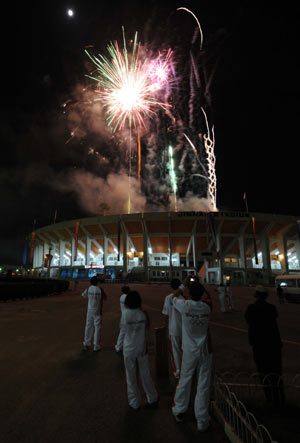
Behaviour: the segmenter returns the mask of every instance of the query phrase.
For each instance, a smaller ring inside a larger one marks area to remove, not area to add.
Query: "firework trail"
[[[203,56],[204,52],[200,53],[198,59],[201,63],[199,72],[196,63],[196,59],[191,49],[190,51],[189,91],[188,110],[188,121],[181,133],[184,137],[195,156],[196,163],[190,164],[190,157],[187,153],[181,157],[180,167],[183,172],[185,168],[185,162],[191,170],[189,177],[183,180],[189,181],[192,187],[196,188],[196,181],[193,186],[190,177],[198,177],[205,180],[207,187],[207,197],[210,199],[213,210],[216,210],[216,184],[215,161],[214,149],[215,145],[214,131],[212,127],[212,137],[209,127],[207,116],[203,108],[204,105],[211,106],[211,103],[209,90],[216,67],[215,65],[209,75],[207,75],[205,61]],[[203,43],[203,35],[200,23],[194,13],[186,8],[179,8],[176,10],[184,10],[192,15],[196,21],[200,34],[200,52],[202,51]],[[205,129],[198,129],[196,134],[196,125],[202,127],[203,115],[205,122]],[[192,44],[196,42],[197,34],[197,28],[192,38]],[[187,135],[187,130],[197,138],[197,142],[193,143],[193,136]],[[196,170],[200,168],[200,173]],[[195,106],[195,99],[197,104]]]
[[[193,16],[197,23],[200,34],[200,51],[202,50],[203,42],[203,34],[202,29],[200,23],[198,19],[194,13],[188,9],[184,7],[179,7],[181,8],[177,8],[177,11],[182,10],[184,10],[191,14]]]
[[[205,167],[202,163],[198,154],[197,150],[192,142],[186,134],[185,133],[183,134],[191,147],[194,153],[199,165],[204,171],[206,175],[199,175],[201,176],[206,179],[207,179],[207,171]]]
[[[203,108],[201,107],[203,113],[205,118],[207,130],[207,134],[208,135],[204,134],[204,143],[205,151],[207,155],[208,171],[208,192],[215,210],[217,209],[216,204],[216,194],[217,190],[216,185],[217,181],[216,179],[215,164],[216,158],[215,160],[214,148],[215,144],[214,127],[212,127],[212,137],[211,139],[207,116]]]
[[[174,195],[174,202],[175,212],[177,212],[177,182],[174,165],[173,154],[173,149],[171,145],[169,147],[169,158],[170,176],[171,184]]]

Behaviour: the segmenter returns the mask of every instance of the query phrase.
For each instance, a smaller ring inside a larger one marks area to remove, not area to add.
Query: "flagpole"
[[[246,192],[244,192],[243,198],[245,202],[246,210],[247,213],[249,213],[248,204],[247,199]]]
[[[55,210],[53,224],[57,223],[56,222],[57,214],[57,207]]]

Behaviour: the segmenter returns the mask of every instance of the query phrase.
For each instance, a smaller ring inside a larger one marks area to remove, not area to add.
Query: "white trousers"
[[[101,315],[98,313],[93,312],[95,311],[89,311],[88,309],[86,319],[85,333],[84,342],[83,341],[84,346],[90,346],[91,344],[93,333],[94,331],[94,336],[93,340],[94,346],[94,350],[96,350],[100,349],[100,344],[101,322]]]
[[[148,404],[154,402],[158,400],[158,394],[157,392],[150,374],[148,354],[143,355],[139,356],[133,355],[128,355],[124,354],[124,361],[126,373],[127,390],[128,398],[129,405],[134,408],[139,408],[141,404],[141,396],[140,391],[138,386],[137,373],[137,362],[143,388],[145,392]]]
[[[220,307],[221,311],[221,312],[225,312],[226,311],[225,304],[225,294],[219,294]]]
[[[177,336],[169,335],[170,346],[171,360],[174,373],[179,376],[180,372],[181,362],[181,357],[182,353],[181,348],[181,337]]]
[[[125,334],[124,325],[123,327],[120,323],[120,329],[119,334],[116,345],[115,347],[117,351],[121,351],[123,347],[123,342]]]
[[[231,293],[229,294],[226,295],[226,296],[228,299],[229,307],[230,309],[234,309],[233,298]]]
[[[172,409],[173,414],[176,415],[186,412],[189,406],[191,387],[194,373],[197,372],[197,390],[194,403],[194,413],[199,427],[206,428],[209,424],[210,417],[209,414],[210,384],[211,376],[212,354],[205,354],[207,355],[190,353],[183,351],[183,355],[180,378],[176,390],[174,400],[174,405]]]

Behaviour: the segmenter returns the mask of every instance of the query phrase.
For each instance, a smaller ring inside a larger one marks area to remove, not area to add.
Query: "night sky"
[[[91,82],[85,77],[91,65],[83,50],[88,46],[94,54],[106,52],[107,43],[114,40],[122,41],[122,24],[129,39],[138,31],[141,44],[161,48],[172,47],[176,61],[177,95],[187,102],[188,78],[187,62],[191,48],[197,58],[197,43],[191,44],[196,27],[195,21],[190,14],[175,9],[182,6],[190,9],[197,15],[204,33],[204,59],[209,67],[216,67],[210,88],[209,119],[214,122],[216,139],[217,207],[224,210],[245,211],[243,192],[247,193],[249,211],[282,214],[300,215],[298,204],[300,84],[299,39],[300,7],[290,2],[283,2],[277,6],[271,2],[247,1],[148,1],[106,2],[88,1],[47,1],[40,2],[21,2],[4,11],[2,24],[11,23],[11,32],[2,31],[2,78],[0,191],[1,207],[1,224],[0,263],[17,264],[21,262],[25,238],[36,219],[36,228],[52,223],[57,209],[57,222],[96,214],[88,200],[99,201],[97,183],[103,184],[113,169],[116,173],[126,162],[125,154],[103,131],[104,123],[99,121],[99,128],[89,118],[90,114],[82,104],[86,97],[80,94],[81,88]],[[75,137],[67,143],[71,130],[78,127]],[[66,15],[69,8],[74,10],[73,18]],[[77,180],[82,176],[81,185],[88,189],[79,188]],[[198,130],[195,122],[194,133]]]

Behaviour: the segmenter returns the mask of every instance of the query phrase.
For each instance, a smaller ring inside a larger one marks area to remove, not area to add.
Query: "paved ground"
[[[191,410],[185,424],[174,423],[170,410],[175,387],[172,376],[169,381],[156,379],[161,401],[159,410],[134,412],[128,408],[122,356],[115,353],[113,348],[118,334],[120,285],[103,285],[109,296],[104,308],[102,343],[102,353],[82,352],[82,341],[85,321],[86,303],[79,296],[88,283],[81,282],[76,291],[68,291],[62,295],[0,304],[1,321],[0,326],[0,417],[1,443],[92,442],[184,442],[223,442],[227,441],[220,426],[213,419],[211,433],[198,435]],[[222,314],[219,309],[215,288],[210,285],[209,290],[213,296],[214,304],[211,327],[214,350],[214,367],[216,372],[255,372],[251,351],[247,341],[246,324],[242,315],[246,306],[253,301],[252,288],[232,288],[238,312]],[[283,352],[284,372],[292,374],[300,373],[300,305],[289,304],[279,305],[272,291],[270,300],[280,309],[279,324],[284,344]],[[148,285],[136,284],[131,287],[140,291],[144,304],[148,309],[153,327],[163,326],[163,319],[160,313],[165,295],[169,293],[168,285]],[[152,372],[155,377],[153,340],[150,350]]]

